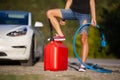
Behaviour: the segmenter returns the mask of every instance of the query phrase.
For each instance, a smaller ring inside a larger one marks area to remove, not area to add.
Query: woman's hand
[[[65,20],[60,20],[60,25],[65,25],[66,24]]]
[[[92,18],[91,23],[92,26],[96,26],[97,25],[96,20],[97,19]]]

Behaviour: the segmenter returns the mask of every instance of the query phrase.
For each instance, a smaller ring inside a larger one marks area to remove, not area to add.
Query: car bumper
[[[28,60],[29,58],[30,49],[31,43],[31,38],[27,37],[27,38],[24,36],[20,37],[16,37],[13,39],[14,38],[5,39],[1,39],[0,37],[0,59],[4,59],[15,60]]]

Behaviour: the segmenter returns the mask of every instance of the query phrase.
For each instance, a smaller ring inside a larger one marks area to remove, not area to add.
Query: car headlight
[[[27,32],[27,28],[25,27],[23,28],[21,28],[17,30],[11,32],[6,35],[12,37],[13,37],[25,35]]]

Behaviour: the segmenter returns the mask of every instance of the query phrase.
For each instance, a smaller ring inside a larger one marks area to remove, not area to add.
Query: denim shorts
[[[66,10],[67,9],[61,9],[62,18],[65,20],[78,20],[79,24],[79,26],[83,25],[83,21],[86,20],[88,21],[86,22],[90,22],[90,15],[88,14],[81,14],[77,12],[75,12],[70,9]],[[80,34],[82,34],[84,30],[88,35],[89,26],[86,26],[84,27],[80,30]]]

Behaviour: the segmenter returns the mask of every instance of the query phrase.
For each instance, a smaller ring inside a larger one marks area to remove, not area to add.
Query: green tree
[[[120,24],[120,20],[119,22],[120,18],[120,1],[118,0],[113,0],[115,1],[111,0],[107,3],[107,7],[102,7],[102,12],[103,12],[100,16],[103,18],[100,22],[100,24],[104,26],[104,29],[106,34],[106,38],[108,42],[109,48],[109,52],[108,50],[107,55],[112,54],[110,53],[114,54],[117,58],[120,58],[120,54],[118,53],[120,53],[120,49],[119,45],[120,45],[119,41],[120,41],[119,35],[120,33],[120,26],[119,28]]]

